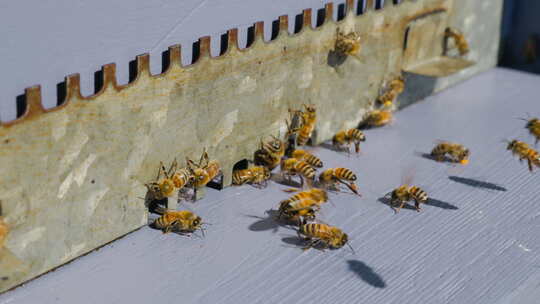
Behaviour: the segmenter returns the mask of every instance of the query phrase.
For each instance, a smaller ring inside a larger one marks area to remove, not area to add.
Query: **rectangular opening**
[[[345,3],[342,3],[338,5],[337,16],[337,21],[340,21],[344,19],[345,17],[346,7]]]
[[[365,11],[366,5],[366,1],[368,0],[359,0],[358,3],[356,11],[356,14],[359,15],[363,14]]]

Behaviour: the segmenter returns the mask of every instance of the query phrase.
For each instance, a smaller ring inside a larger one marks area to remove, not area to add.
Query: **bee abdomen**
[[[301,146],[306,144],[310,138],[314,127],[313,126],[309,124],[302,127],[299,131],[297,138],[297,144]]]
[[[250,173],[248,169],[244,169],[242,170],[237,170],[233,171],[232,179],[232,183],[235,185],[241,185],[249,181],[250,177],[251,177],[249,173]]]
[[[413,186],[410,190],[411,193],[413,197],[419,201],[424,203],[428,200],[428,196],[426,192],[419,188],[420,187]]]
[[[347,133],[348,137],[349,138],[355,141],[365,141],[365,136],[363,132],[357,129],[349,129]]]
[[[306,162],[318,168],[322,168],[323,166],[323,162],[317,157],[313,155],[309,154],[308,154],[305,160],[306,160]]]
[[[356,181],[357,177],[356,176],[350,169],[344,168],[336,168],[334,171],[337,178],[344,179],[350,181]]]
[[[299,161],[296,165],[295,168],[296,166],[297,171],[305,177],[310,179],[314,179],[316,174],[316,172],[308,163],[303,161]]]

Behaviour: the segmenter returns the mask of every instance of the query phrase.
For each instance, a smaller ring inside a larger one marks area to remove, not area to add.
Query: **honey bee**
[[[383,126],[391,122],[393,117],[392,112],[387,110],[372,110],[365,114],[363,120],[361,124],[362,127],[378,127]]]
[[[175,184],[174,176],[169,176],[172,172],[172,167],[167,171],[161,161],[160,164],[157,177],[155,181],[150,183],[145,184],[148,190],[152,195],[153,198],[157,200],[161,200],[173,195],[177,189],[176,184],[180,185],[181,183],[181,177],[179,176],[176,177],[176,182]],[[160,178],[163,173],[164,178]],[[192,174],[190,170],[188,174]],[[174,160],[173,164],[177,162]]]
[[[319,245],[322,245],[322,249],[333,248],[337,249],[342,247],[346,244],[348,244],[354,254],[354,249],[348,243],[348,235],[340,229],[336,227],[325,224],[317,223],[308,223],[304,222],[299,228],[298,232],[298,236],[309,242],[302,250],[307,250],[313,247],[314,248]]]
[[[469,162],[468,158],[470,154],[469,150],[462,145],[448,142],[444,141],[440,141],[433,149],[430,154],[435,160],[439,161],[443,161],[447,159],[453,162],[458,162],[465,165]]]
[[[540,140],[540,119],[536,118],[533,118],[528,120],[524,119],[522,119],[527,121],[526,127],[529,131],[535,138],[535,146]]]
[[[341,150],[345,144],[346,146],[354,142],[355,148],[355,152],[358,153],[360,152],[360,142],[367,140],[363,132],[355,128],[347,130],[343,130],[335,134],[332,139],[333,146]],[[345,149],[350,153],[348,146]]]
[[[216,160],[209,160],[209,157],[206,151],[204,151],[198,164],[195,164],[191,159],[187,159],[188,166],[193,173],[193,185],[197,188],[203,187],[219,175],[221,171],[219,162]]]
[[[349,169],[345,168],[330,168],[320,173],[319,180],[320,184],[327,188],[334,188],[339,189],[339,183],[346,185],[352,192],[360,196],[362,195],[358,191],[356,184],[353,182],[357,180],[357,176]]]
[[[294,150],[291,156],[296,159],[304,161],[312,166],[317,168],[321,168],[323,167],[323,163],[319,158],[312,154],[304,150],[300,149],[295,149],[297,150]]]
[[[397,212],[404,206],[404,204],[412,200],[416,201],[415,202],[415,207],[418,212],[421,210],[420,205],[421,203],[425,203],[428,201],[428,197],[427,193],[423,190],[416,186],[411,186],[404,184],[397,188],[392,191],[390,195],[391,203],[392,208]],[[393,206],[398,205],[397,209]]]
[[[233,171],[232,182],[233,185],[241,185],[247,183],[259,185],[266,185],[267,180],[271,178],[271,174],[268,168],[263,166],[255,166],[247,169],[237,170]]]
[[[282,204],[285,203],[285,204],[290,203],[304,199],[309,199],[313,200],[319,205],[328,201],[328,194],[322,189],[315,188],[311,188],[311,189],[300,192],[292,196],[288,199],[281,202]]]
[[[446,38],[453,38],[455,42],[455,44],[461,56],[466,55],[469,51],[469,45],[467,41],[462,33],[456,29],[452,28],[447,28],[445,34]]]
[[[360,36],[355,32],[351,32],[347,34],[342,33],[338,28],[334,51],[346,55],[357,56],[361,49]]]
[[[303,198],[301,199],[292,201],[286,200],[280,202],[278,213],[278,219],[284,218],[290,221],[298,221],[300,224],[300,219],[307,219],[311,220],[315,219],[316,212],[320,210],[320,205],[316,200],[309,198]]]
[[[540,167],[540,154],[535,150],[529,147],[526,143],[517,140],[513,140],[508,143],[507,150],[511,150],[512,154],[518,156],[521,163],[525,159],[527,161],[530,172],[533,172],[534,166]]]
[[[378,97],[378,102],[384,106],[387,107],[391,106],[395,100],[404,90],[405,85],[404,81],[402,77],[398,77],[390,82],[388,86],[388,88],[385,93],[384,93]]]
[[[304,178],[306,178],[309,186],[311,186],[316,176],[316,172],[314,168],[304,161],[301,161],[294,158],[289,158],[281,162],[281,170],[283,175],[288,177],[289,181],[291,176],[299,175],[301,182],[302,187],[304,183]]]
[[[303,104],[304,111],[295,111],[300,115],[301,121],[301,125],[297,132],[296,144],[300,146],[306,145],[312,135],[316,122],[316,109],[314,105],[308,105]]]
[[[285,154],[286,147],[284,142],[278,138],[272,135],[272,140],[268,141],[261,140],[260,149],[255,152],[255,163],[258,165],[262,165],[266,167],[271,171],[280,164],[281,160]]]
[[[198,216],[192,212],[187,210],[177,211],[168,211],[164,211],[163,215],[154,221],[153,226],[154,227],[163,231],[163,233],[168,233],[174,230],[179,232],[183,234],[187,233],[191,233],[199,229],[204,232],[202,228],[202,219]]]

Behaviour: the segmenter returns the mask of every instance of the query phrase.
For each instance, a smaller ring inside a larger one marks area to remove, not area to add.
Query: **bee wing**
[[[401,184],[404,185],[412,185],[412,184],[414,180],[416,171],[414,167],[411,167],[404,169],[402,173]]]

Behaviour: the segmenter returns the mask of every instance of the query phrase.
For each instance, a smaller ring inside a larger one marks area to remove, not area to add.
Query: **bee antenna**
[[[354,248],[348,243],[350,242],[347,242],[348,247],[350,248],[354,256],[355,255],[356,255]]]
[[[200,228],[203,238],[205,237],[205,229],[201,227]]]

